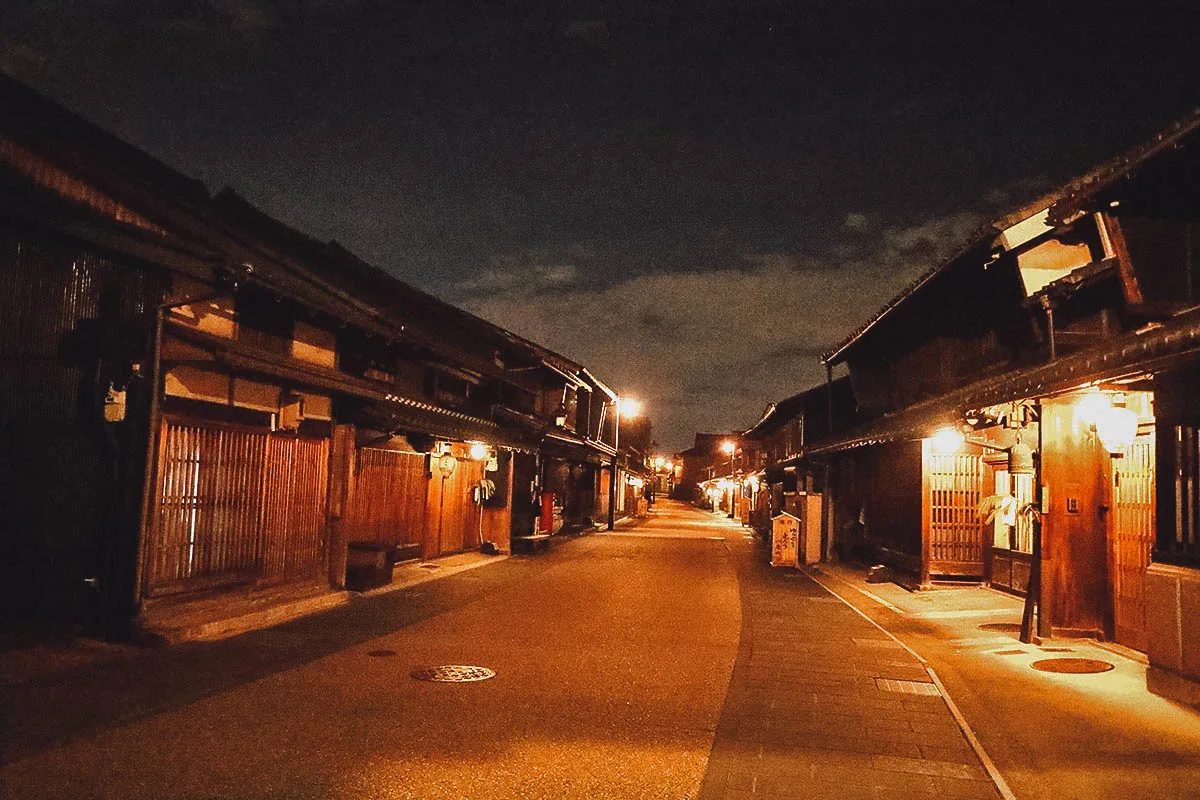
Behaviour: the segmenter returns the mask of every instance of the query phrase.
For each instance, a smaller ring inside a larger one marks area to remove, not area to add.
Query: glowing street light
[[[627,397],[617,397],[614,402],[615,411],[614,428],[614,453],[612,457],[611,468],[609,500],[608,530],[615,530],[615,511],[617,492],[617,477],[619,450],[619,442],[620,426],[622,417],[635,418],[642,413],[642,405],[640,401]]]

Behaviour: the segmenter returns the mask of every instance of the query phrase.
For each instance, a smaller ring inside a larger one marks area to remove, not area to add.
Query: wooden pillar
[[[343,524],[343,517],[348,503],[354,492],[356,450],[354,425],[344,424],[334,426],[330,449],[328,521],[328,578],[331,586],[340,589],[345,587],[346,564],[348,536]]]

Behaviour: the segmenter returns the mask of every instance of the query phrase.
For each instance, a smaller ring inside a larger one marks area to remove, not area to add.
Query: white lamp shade
[[[1124,407],[1115,406],[1106,410],[1096,418],[1096,433],[1101,443],[1109,453],[1122,453],[1126,447],[1131,446],[1137,436],[1138,416],[1134,411]]]

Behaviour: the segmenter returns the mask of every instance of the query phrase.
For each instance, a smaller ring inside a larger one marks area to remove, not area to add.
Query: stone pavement
[[[1014,795],[1024,800],[1124,800],[1131,798],[1194,800],[1200,797],[1200,713],[1156,695],[1148,690],[1146,657],[1108,643],[1079,639],[1057,639],[1029,645],[1017,641],[1022,600],[977,585],[909,592],[893,584],[866,585],[863,567],[821,564],[818,579],[915,650],[931,665]],[[1093,674],[1047,673],[1032,665],[1061,658],[1095,660],[1110,669]]]
[[[894,640],[800,571],[769,568],[764,547],[730,527],[728,539],[736,559],[741,587],[742,629],[739,652],[700,796],[704,800],[752,798],[846,798],[994,798],[1001,797],[921,662]]]

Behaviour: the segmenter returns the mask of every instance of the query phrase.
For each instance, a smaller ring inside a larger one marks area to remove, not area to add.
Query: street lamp
[[[619,436],[621,419],[623,415],[633,419],[641,413],[641,403],[635,399],[617,397],[614,402],[615,409],[614,428],[614,452],[611,465],[608,521],[607,529],[611,531],[615,529],[615,511],[617,492],[617,480],[619,449]]]
[[[729,455],[730,475],[730,490],[729,509],[728,518],[734,518],[734,504],[735,484],[733,480],[734,476],[734,458],[736,451],[736,442],[732,439],[724,441],[721,445],[721,451]]]

